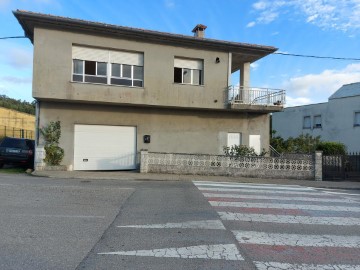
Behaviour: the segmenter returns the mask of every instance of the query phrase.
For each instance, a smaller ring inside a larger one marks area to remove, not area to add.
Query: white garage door
[[[74,170],[119,170],[136,169],[136,127],[118,126],[86,125],[75,125],[74,132]]]

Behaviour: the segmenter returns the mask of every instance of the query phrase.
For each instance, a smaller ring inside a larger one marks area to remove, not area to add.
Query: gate
[[[323,156],[323,180],[341,180],[356,181],[360,181],[360,153],[353,153],[349,154],[340,156]]]

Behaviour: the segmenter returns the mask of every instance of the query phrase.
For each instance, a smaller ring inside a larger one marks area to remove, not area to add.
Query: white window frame
[[[354,114],[354,127],[360,127],[360,111],[355,111]],[[359,119],[359,122],[357,122],[357,115]]]
[[[175,79],[174,82],[176,84],[181,84],[199,86],[203,86],[204,84],[204,60],[202,59],[188,58],[186,58],[175,56],[174,58],[174,71],[175,69],[176,68],[181,69],[181,82],[175,82]],[[196,68],[192,68],[189,66],[193,66],[195,65],[191,64],[190,65],[182,63],[179,67],[177,63],[176,65],[175,62],[177,62],[177,60],[180,61],[184,60],[185,61],[192,61],[196,63],[197,62],[201,68],[202,69]],[[199,83],[200,84],[195,84],[194,81],[194,70],[200,71],[199,72],[201,79]],[[185,83],[184,80],[184,70],[190,70],[190,83]]]
[[[303,129],[311,129],[311,116],[307,115],[308,116],[303,116]],[[309,119],[310,121],[309,125],[307,126],[305,126],[305,119]]]
[[[105,60],[100,61],[92,60],[80,59],[76,57],[72,57],[72,71],[71,82],[89,83],[94,84],[101,84],[119,86],[129,87],[144,88],[144,73],[143,56],[140,56],[141,52],[137,52],[133,53],[129,52],[129,54],[135,54],[139,55],[139,59],[141,59],[138,63],[143,65],[134,65],[122,63],[114,62],[111,61],[110,56],[112,50],[104,49],[93,49],[80,46],[73,46],[73,47],[82,49],[83,48],[89,52],[89,50],[93,50],[104,53],[107,53],[109,56],[106,62],[104,56],[101,58]],[[85,74],[85,62],[87,61],[96,62],[95,71],[96,75]],[[96,82],[88,82],[84,80],[86,76],[106,78],[106,83]],[[111,78],[120,79],[125,79],[131,81],[131,85],[111,84]],[[83,65],[82,74],[74,73],[74,60],[81,61]],[[134,79],[134,66],[142,67],[142,79]],[[116,64],[120,65],[120,77],[112,76],[112,64]],[[98,75],[98,63],[106,63],[106,75]],[[123,65],[128,65],[131,69],[131,77],[123,77]],[[76,81],[73,79],[74,75],[82,76],[82,81]],[[138,86],[134,85],[134,81],[141,82],[142,86]],[[92,56],[91,59],[95,59]]]
[[[135,79],[134,76],[134,67],[137,65],[132,65],[116,63],[109,63],[111,68],[111,72],[109,74],[110,80],[109,84],[113,85],[117,85],[120,86],[122,85],[115,84],[111,84],[111,80],[112,78],[119,79],[125,79],[130,81],[131,79],[131,87],[140,87],[134,85],[134,81],[141,81],[143,85],[144,83],[144,79],[140,80],[141,79]],[[120,65],[120,77],[112,75],[112,64],[115,64]],[[123,66],[125,65],[130,66],[131,70],[131,77],[124,77],[123,72]],[[145,68],[142,66],[137,66],[140,67]],[[123,86],[127,86],[129,85],[125,85]],[[144,68],[143,71],[144,73]]]
[[[322,116],[320,115],[314,115],[313,120],[313,128],[322,128]],[[316,119],[318,118],[320,119],[320,123],[318,124],[316,123]]]

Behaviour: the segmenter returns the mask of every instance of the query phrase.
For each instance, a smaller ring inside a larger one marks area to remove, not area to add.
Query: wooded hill
[[[18,100],[11,98],[10,98],[5,95],[0,95],[0,107],[4,107],[5,108],[14,110],[25,113],[35,115],[35,101],[31,102],[31,103],[26,101]]]

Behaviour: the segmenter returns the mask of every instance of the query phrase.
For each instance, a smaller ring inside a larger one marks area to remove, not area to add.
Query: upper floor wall
[[[197,49],[126,40],[124,39],[106,37],[40,28],[34,28],[34,50],[33,95],[36,99],[122,104],[174,107],[220,109],[225,108],[224,99],[225,90],[229,84],[229,53],[218,51]],[[86,80],[86,74],[90,75]]]

